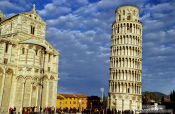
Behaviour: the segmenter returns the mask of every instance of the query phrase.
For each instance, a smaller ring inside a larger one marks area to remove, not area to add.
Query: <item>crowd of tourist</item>
[[[120,111],[115,110],[111,110],[107,109],[108,110],[104,109],[99,109],[95,108],[97,109],[91,109],[93,110],[88,109],[90,110],[86,109],[82,111],[81,111],[74,109],[68,109],[70,110],[66,109],[57,109],[56,112],[58,114],[75,114],[79,112],[79,113],[84,114],[134,114],[134,112],[132,111],[127,110],[122,112]]]
[[[40,109],[40,112],[39,110],[38,112],[36,107],[24,107],[22,111],[22,114],[56,114],[54,113],[59,114],[74,114],[78,113],[85,114],[133,114],[133,112],[131,111],[123,111],[123,113],[119,111],[115,110],[111,110],[107,109],[109,110],[94,108],[96,109],[87,109],[83,110],[75,109],[67,109],[69,108],[61,109],[56,109],[56,111],[54,107],[47,107],[44,109]],[[18,112],[16,112],[16,108],[15,107],[13,108],[9,108],[9,114],[18,114]]]
[[[47,107],[44,109],[40,108],[40,110],[37,109],[37,107],[24,107],[22,111],[22,114],[55,114],[56,112],[55,108],[53,107]],[[8,114],[19,114],[19,112],[16,112],[16,108],[14,107],[15,108],[10,107],[8,112],[10,113]]]

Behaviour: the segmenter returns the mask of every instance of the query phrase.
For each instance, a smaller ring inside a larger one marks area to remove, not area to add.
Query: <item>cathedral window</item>
[[[36,57],[38,54],[38,50],[35,50]]]
[[[22,48],[22,54],[25,54],[25,48]]]
[[[10,27],[11,29],[12,32],[12,22]]]
[[[8,60],[7,58],[4,58],[4,64],[7,64]]]
[[[35,27],[31,26],[31,34],[33,34],[34,36],[35,31]]]
[[[5,53],[9,52],[8,51],[8,44],[6,42],[5,49]]]
[[[48,67],[48,72],[50,72],[50,67]]]
[[[49,61],[50,62],[51,55],[49,54],[48,62]]]
[[[119,27],[117,27],[117,33],[119,33]]]

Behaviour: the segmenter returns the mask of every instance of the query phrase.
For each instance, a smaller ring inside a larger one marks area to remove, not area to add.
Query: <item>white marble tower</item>
[[[142,83],[142,25],[140,21],[139,20],[139,10],[137,7],[133,6],[120,6],[116,11],[116,19],[114,23],[112,25],[112,44],[111,48],[110,67],[110,74],[109,87],[108,108],[113,109],[120,110],[140,110],[142,107],[142,99],[141,95]]]

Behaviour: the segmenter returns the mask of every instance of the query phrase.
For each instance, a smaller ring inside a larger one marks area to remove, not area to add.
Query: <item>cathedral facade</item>
[[[131,110],[133,111],[142,109],[142,95],[141,97],[142,91],[141,92],[142,86],[142,25],[140,21],[139,20],[139,10],[137,7],[133,6],[120,6],[116,11],[116,19],[114,23],[112,25],[112,44],[111,48],[110,67],[110,74],[109,87],[108,108],[122,111],[127,110]]]
[[[53,48],[51,44],[45,40],[46,24],[42,19],[37,13],[34,6],[32,11],[27,12],[15,15],[15,16],[6,19],[2,13],[0,13],[0,112],[7,112],[10,107],[16,107],[16,112],[21,112],[23,107],[36,107],[38,111],[41,106],[43,110],[46,107],[56,107],[57,88],[58,76],[58,72],[59,54],[56,49]]]

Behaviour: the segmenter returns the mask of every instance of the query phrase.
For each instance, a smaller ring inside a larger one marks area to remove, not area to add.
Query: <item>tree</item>
[[[147,93],[143,94],[142,99],[143,104],[147,105],[148,104],[152,104],[150,103],[155,102],[159,103],[161,99],[159,96],[158,96],[153,92],[145,92]]]
[[[175,102],[175,90],[173,90],[170,94],[170,98],[171,102]]]

